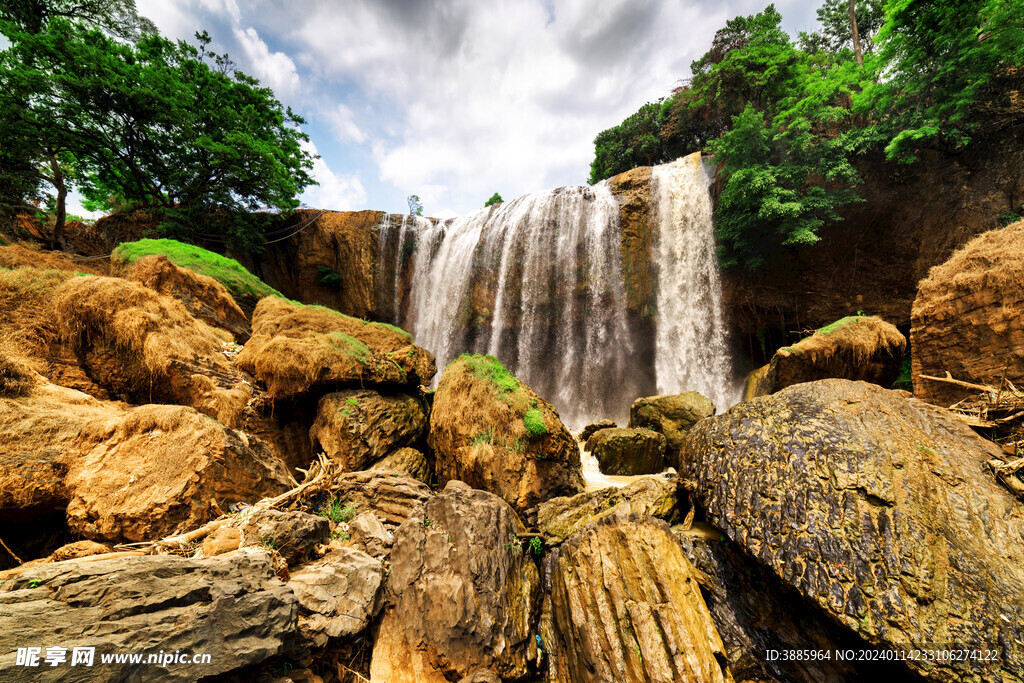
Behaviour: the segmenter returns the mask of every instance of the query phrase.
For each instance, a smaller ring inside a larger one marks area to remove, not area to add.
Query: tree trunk
[[[848,0],[849,15],[850,19],[852,38],[855,54],[858,65],[863,66],[863,58],[856,17],[855,0]]]
[[[56,153],[49,149],[49,160],[53,176],[51,181],[57,191],[55,223],[51,238],[52,248],[57,249],[62,249],[63,235],[66,218],[66,203],[67,189],[63,172],[57,160]]]

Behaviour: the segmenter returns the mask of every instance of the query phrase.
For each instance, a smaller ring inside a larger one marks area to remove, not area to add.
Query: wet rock
[[[356,549],[343,548],[333,550],[321,559],[305,566],[291,574],[288,585],[294,592],[300,604],[299,628],[314,647],[325,647],[329,638],[354,635],[364,630],[378,613],[383,603],[385,571],[380,561]]]
[[[589,526],[549,554],[545,562],[545,594],[542,635],[549,660],[548,682],[684,681],[733,681],[725,660],[725,650],[699,590],[696,573],[665,523],[649,517],[615,517],[605,518]]]
[[[457,480],[498,495],[520,512],[554,496],[574,494],[584,489],[578,447],[552,406],[512,375],[494,357],[465,355],[447,366],[434,397],[428,441],[435,453],[435,472],[439,483]]]
[[[247,341],[251,332],[248,320],[226,287],[213,278],[176,265],[163,255],[153,255],[141,258],[129,263],[117,258],[120,254],[116,251],[111,261],[112,274],[141,284],[163,295],[181,302],[196,319],[227,331],[240,343]]]
[[[610,428],[597,431],[586,443],[585,449],[591,452],[597,459],[601,473],[612,475],[635,475],[656,473],[665,469],[666,436],[648,429]]]
[[[287,653],[289,641],[297,635],[298,603],[291,590],[275,578],[267,552],[243,551],[230,555],[203,559],[189,559],[171,555],[123,557],[42,565],[9,578],[0,577],[0,632],[5,633],[5,649],[0,655],[0,681],[25,680],[26,668],[16,664],[17,648],[42,647],[40,667],[32,670],[32,680],[82,683],[100,680],[150,680],[156,671],[163,681],[193,681],[202,676],[216,676]],[[122,653],[158,653],[162,651],[210,654],[210,662],[200,665],[158,667],[154,664],[102,664],[100,655]],[[93,666],[71,666],[72,647],[95,648]],[[67,647],[67,662],[52,667],[42,661],[47,646]]]
[[[587,424],[580,433],[578,439],[584,443],[595,433],[603,429],[615,428],[617,425],[613,420],[605,418],[595,422]]]
[[[370,467],[371,470],[395,471],[403,473],[426,484],[430,482],[431,467],[423,453],[413,448],[405,447],[385,457]]]
[[[429,383],[436,371],[435,359],[429,352],[413,344],[411,335],[393,326],[369,322],[319,306],[305,306],[272,296],[262,299],[256,307],[252,320],[253,335],[236,359],[237,366],[265,383],[270,396],[275,399],[293,397],[307,393],[315,387],[348,383],[415,387]]]
[[[679,394],[653,396],[636,399],[630,409],[629,427],[649,429],[662,434],[666,437],[665,461],[667,465],[678,469],[680,451],[687,432],[700,420],[714,415],[716,408],[709,399],[697,392],[691,391]]]
[[[1024,510],[982,465],[998,451],[950,413],[872,384],[833,379],[801,384],[734,406],[728,413],[699,423],[687,437],[682,477],[696,481],[695,498],[709,522],[837,622],[867,641],[896,650],[942,646],[998,651],[998,662],[914,660],[907,665],[931,680],[948,681],[992,677],[1024,668]]]
[[[407,395],[384,396],[371,390],[348,390],[325,395],[319,401],[316,420],[309,433],[315,448],[318,446],[345,471],[363,471],[395,449],[411,444],[420,438],[427,426],[427,418],[419,401]]]
[[[641,478],[621,488],[612,487],[596,491],[589,491],[570,497],[558,497],[540,504],[537,509],[537,526],[550,546],[561,544],[589,523],[606,516],[624,514],[646,515],[671,520],[677,515],[677,486],[675,478],[652,476]]]
[[[243,547],[267,547],[277,550],[290,567],[314,558],[316,545],[325,544],[330,540],[331,524],[326,518],[299,511],[282,511],[268,509],[262,510],[245,511],[231,524],[241,532]]]
[[[421,482],[396,472],[378,471],[364,471],[340,474],[332,480],[326,495],[339,501],[345,505],[354,504],[358,513],[372,512],[387,524],[399,525],[410,516],[417,505],[427,500],[432,494],[430,488]]]
[[[527,661],[535,656],[534,625],[538,611],[539,579],[537,568],[520,547],[515,535],[525,530],[511,506],[488,492],[471,489],[461,482],[450,482],[442,493],[428,500],[397,530],[391,560],[388,599],[371,662],[371,680],[398,683],[406,681],[443,683],[470,675],[480,668],[490,668],[503,679],[521,679],[527,672]]]
[[[944,263],[931,269],[927,278],[921,280],[912,310],[911,323],[912,368],[915,396],[946,407],[976,392],[949,384],[923,379],[921,375],[944,377],[947,371],[956,379],[998,387],[1005,376],[1019,388],[1024,386],[1024,234],[1024,220],[1001,229],[984,233],[976,237]]]
[[[221,515],[232,502],[254,502],[262,497],[278,494],[297,485],[282,463],[261,441],[224,426],[192,409],[180,406],[148,405],[132,409],[122,416],[92,421],[83,427],[80,442],[96,445],[78,455],[67,455],[62,461],[68,470],[64,481],[71,498],[66,512],[70,529],[92,540],[123,541],[145,541],[194,528]]]
[[[367,511],[356,516],[349,524],[349,530],[352,542],[359,546],[368,554],[375,558],[386,557],[390,552],[393,542],[393,536],[389,533],[376,515]]]

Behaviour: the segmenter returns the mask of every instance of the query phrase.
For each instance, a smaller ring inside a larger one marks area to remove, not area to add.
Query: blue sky
[[[407,212],[406,196],[420,195],[427,215],[446,217],[476,210],[496,191],[507,200],[534,190],[586,182],[595,136],[647,102],[665,95],[689,73],[689,63],[705,52],[715,31],[733,16],[758,12],[767,5],[763,0],[439,0],[432,2],[399,0],[136,0],[139,13],[153,20],[165,37],[193,40],[194,32],[205,29],[213,38],[212,50],[229,53],[241,70],[258,78],[308,121],[305,129],[320,157],[313,172],[321,185],[308,190],[302,200],[309,206],[339,210],[374,209]],[[816,0],[782,0],[776,3],[788,31],[816,30]]]

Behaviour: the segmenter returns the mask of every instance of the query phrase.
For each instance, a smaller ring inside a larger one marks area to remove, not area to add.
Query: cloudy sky
[[[534,190],[586,182],[595,136],[647,102],[663,96],[689,74],[689,63],[706,51],[715,30],[733,16],[758,12],[768,4],[761,0],[136,0],[139,13],[152,19],[166,37],[192,40],[196,31],[206,29],[214,39],[212,50],[228,52],[242,70],[258,78],[308,121],[305,128],[318,154],[314,176],[321,183],[302,198],[308,206],[341,210],[377,209],[404,213],[408,194],[419,194],[428,215],[447,217],[477,209],[496,191],[507,200]],[[776,4],[790,33],[816,29],[816,0],[779,0]]]

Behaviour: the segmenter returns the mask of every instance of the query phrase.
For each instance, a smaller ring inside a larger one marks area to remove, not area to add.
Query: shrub
[[[343,284],[343,280],[340,274],[332,268],[321,265],[316,267],[318,272],[317,281],[321,286],[332,289],[341,289]]]
[[[548,433],[543,414],[539,409],[535,407],[527,411],[523,417],[523,422],[526,428],[527,433],[532,437],[539,437]]]

